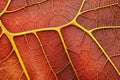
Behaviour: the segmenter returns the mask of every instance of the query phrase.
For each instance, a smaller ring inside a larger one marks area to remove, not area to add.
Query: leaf
[[[0,13],[3,9],[4,11],[4,8],[7,2],[7,0],[1,0],[0,3]]]
[[[101,0],[97,1],[89,0],[35,0],[8,0],[4,5],[0,4],[0,6],[5,6],[3,10],[1,7],[0,20],[0,76],[0,80],[110,80],[119,80],[120,71],[119,56],[119,39],[120,33],[119,35],[120,22],[119,24],[120,18],[120,9],[119,0]],[[2,0],[1,3],[5,3]]]

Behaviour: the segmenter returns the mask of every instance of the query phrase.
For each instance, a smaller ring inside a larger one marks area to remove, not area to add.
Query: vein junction
[[[116,3],[117,4],[108,5],[101,7],[96,8],[84,11],[81,11],[81,9],[82,9],[85,2],[85,0],[83,0],[83,1],[80,7],[78,12],[74,18],[73,19],[73,20],[68,23],[61,26],[46,28],[37,29],[23,32],[16,33],[12,33],[7,30],[1,20],[0,23],[0,27],[2,30],[2,34],[1,32],[0,37],[4,34],[7,36],[10,42],[13,47],[13,49],[16,53],[18,59],[22,68],[27,79],[30,80],[30,78],[26,68],[22,59],[15,43],[13,39],[14,37],[28,34],[32,33],[35,34],[38,32],[43,31],[54,31],[58,32],[60,38],[64,47],[65,51],[70,63],[71,64],[74,71],[78,79],[79,79],[79,78],[73,64],[71,59],[67,51],[67,47],[62,36],[61,31],[62,28],[67,27],[70,25],[74,25],[88,34],[97,45],[102,51],[105,56],[111,64],[118,74],[119,76],[120,74],[120,72],[111,59],[105,51],[101,45],[93,35],[92,33],[97,30],[104,29],[116,28],[120,28],[120,26],[107,26],[99,27],[89,30],[85,28],[86,27],[79,25],[81,24],[78,24],[76,20],[78,16],[90,11],[96,10],[102,8],[108,7],[109,6],[116,5],[120,6]],[[23,7],[16,10],[11,11],[7,11],[7,9],[9,6],[12,0],[8,0],[8,1],[5,7],[1,13],[0,12],[0,17],[4,14],[8,13],[12,13],[20,10],[24,8],[26,7]],[[30,6],[34,5],[34,4],[30,4],[32,5],[28,5]],[[41,3],[36,3],[36,4],[40,4]],[[44,2],[40,2],[42,3]]]

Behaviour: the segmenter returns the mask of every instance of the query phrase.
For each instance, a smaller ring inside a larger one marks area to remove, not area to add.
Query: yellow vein
[[[72,21],[76,21],[77,18],[81,12],[81,11],[86,0],[83,0],[81,5],[75,17],[74,17]]]
[[[57,80],[58,80],[57,76],[52,67],[48,59],[46,54],[42,43],[37,34],[34,32],[34,34],[36,37],[40,45],[45,58],[50,68],[54,75],[56,79]]]
[[[0,20],[0,25],[3,31],[6,35],[10,42],[12,46],[14,51],[15,51],[17,57],[24,72],[27,79],[30,80],[30,78],[27,71],[22,59],[16,45],[14,41],[13,37],[9,32],[8,30],[7,32],[7,30],[4,26]]]
[[[27,5],[27,4],[24,6],[15,10],[7,11],[6,9],[5,13],[11,13],[16,12],[25,8],[31,6],[35,5],[40,4],[47,1],[48,0],[43,0],[43,1],[31,4]]]
[[[3,31],[0,35],[0,39],[2,37],[3,33]]]
[[[109,57],[113,58],[111,57],[116,57],[120,56],[120,54],[116,54]]]
[[[41,31],[51,31],[52,30],[53,31],[57,29],[55,28],[40,28],[42,29],[38,29],[27,31],[16,33],[10,33],[14,36],[19,36],[27,34],[33,33],[36,32],[34,33]]]
[[[4,26],[0,20],[1,29],[2,27],[2,32],[0,36],[2,36],[3,33],[5,33],[9,40],[10,40],[11,44],[12,45],[14,50],[15,50],[17,56],[21,66],[24,72],[27,79],[30,80],[30,78],[28,74],[24,64],[20,55],[14,42],[13,37],[14,36],[10,35],[10,31],[9,33],[6,28]],[[8,0],[8,1],[5,7],[1,13],[0,12],[0,16],[1,16],[6,12],[8,7],[9,7],[11,0]]]
[[[12,37],[9,35],[7,35],[8,39],[10,40],[11,44],[12,45],[14,50],[15,50],[16,54],[17,57],[19,61],[24,72],[28,80],[30,80],[30,78],[28,74],[27,70],[21,57],[16,45],[14,41],[13,37]]]
[[[113,3],[115,4],[107,5],[103,6],[90,9],[80,12],[79,15],[82,14],[92,11],[99,9],[105,8],[113,6],[118,5],[118,3]]]
[[[84,32],[88,32],[88,30],[83,27],[83,26],[79,24],[75,21],[71,24],[83,30]]]
[[[104,27],[99,27],[91,29],[90,32],[93,32],[97,30],[104,29],[110,29],[113,28],[113,29],[117,28],[115,29],[120,28],[120,26],[102,26]]]
[[[64,40],[60,30],[62,29],[60,29],[56,31],[58,32],[58,33],[63,45],[65,51],[69,61],[74,72],[78,80],[79,80],[79,77],[73,64],[71,59],[67,50],[67,47]]]
[[[75,22],[72,24],[81,29],[89,35],[94,41],[102,51],[107,59],[108,59],[111,64],[118,74],[119,76],[120,74],[120,73],[118,69],[117,68],[108,55],[105,51],[100,44],[93,35],[91,31],[86,29],[82,26],[76,22]]]
[[[15,49],[15,51],[18,53],[16,53],[18,57],[19,60],[20,58],[21,63],[23,63],[22,60],[22,58],[21,58],[16,46],[13,39],[13,36],[18,36],[22,35],[36,32],[41,31],[45,31],[54,30],[58,32],[61,39],[64,47],[65,49],[65,51],[68,57],[69,61],[70,61],[76,75],[77,75],[77,72],[75,70],[74,65],[73,65],[67,50],[67,48],[65,44],[64,39],[63,40],[62,35],[60,31],[61,28],[66,27],[71,24],[76,25],[74,26],[78,27],[84,31],[88,33],[87,34],[91,35],[90,36],[96,43],[101,49],[107,58],[113,66],[117,72],[119,74],[120,74],[117,68],[107,54],[99,43],[92,34],[93,31],[101,29],[106,28],[106,27],[97,28],[90,30],[85,29],[85,28],[77,23],[76,20],[79,15],[87,12],[90,11],[98,9],[107,7],[117,5],[119,6],[118,3],[113,4],[105,6],[99,7],[92,9],[81,12],[80,12],[82,8],[84,3],[85,3],[85,0],[83,0],[82,4],[77,14],[73,20],[67,25],[59,26],[61,27],[51,28],[46,28],[33,30],[19,33],[11,33],[7,31],[8,30],[4,28],[6,27],[2,27],[3,33],[5,33],[13,45]],[[6,11],[11,1],[12,0],[9,0],[5,8],[4,9],[0,14],[0,16],[4,14],[6,12],[8,11]],[[26,67],[24,65],[24,64],[22,65],[23,69]],[[27,70],[26,73],[27,75]],[[113,28],[115,28],[114,26]],[[117,26],[116,28],[118,28]],[[25,71],[27,69],[24,70]],[[29,79],[29,76],[28,77]]]
[[[118,69],[110,58],[103,48],[93,35],[92,33],[88,33],[90,36],[98,46],[102,51],[106,57],[112,65],[114,69],[115,69],[119,76],[120,76],[120,73]]]
[[[83,5],[84,5],[86,0],[83,0],[83,1],[79,10],[80,13],[83,7]]]
[[[12,0],[8,0],[8,1],[5,7],[0,14],[1,17],[6,11],[10,4]]]
[[[27,31],[16,33],[12,33],[10,32],[11,35],[15,37],[15,36],[19,36],[32,33],[36,33],[40,31],[56,31],[62,28],[69,26],[72,22],[68,22],[70,23],[66,23],[66,24],[61,26],[55,27],[44,28],[38,29]]]

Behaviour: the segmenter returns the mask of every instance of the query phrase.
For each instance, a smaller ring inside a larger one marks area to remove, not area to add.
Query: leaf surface
[[[119,62],[120,58],[119,48],[120,30],[119,32],[120,24],[120,1],[118,0],[87,0],[10,0],[6,1],[2,0],[0,6],[0,20],[0,80],[120,80],[120,66]]]

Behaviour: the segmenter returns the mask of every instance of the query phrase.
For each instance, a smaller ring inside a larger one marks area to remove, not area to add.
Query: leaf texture
[[[120,62],[119,64],[120,59],[119,55],[120,45],[120,29],[119,31],[120,25],[120,0],[1,0],[0,3],[0,80],[120,80]]]
[[[20,65],[15,53],[8,39],[4,34],[0,39],[0,80],[4,80],[8,79],[9,80],[14,80],[12,79],[17,80],[21,79],[25,80],[26,79],[24,75],[23,71]]]

